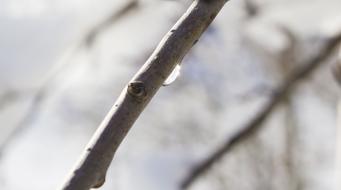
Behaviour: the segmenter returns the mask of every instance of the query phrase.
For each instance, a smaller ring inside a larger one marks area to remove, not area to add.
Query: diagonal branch
[[[341,188],[341,181],[339,180],[341,176],[341,99],[339,98],[337,105],[337,118],[336,125],[337,123],[336,136],[336,159],[335,157],[336,163],[336,175],[335,179],[337,180],[335,184],[337,190]],[[339,87],[341,87],[341,50],[340,48],[338,59],[332,66],[332,72],[335,79],[338,83]]]
[[[41,108],[48,95],[48,93],[51,87],[51,83],[54,79],[59,74],[69,67],[70,62],[62,61],[61,62],[51,69],[46,78],[34,93],[29,107],[26,114],[21,118],[19,119],[18,123],[6,138],[0,142],[0,160],[1,158],[1,154],[12,142],[17,136],[21,134],[28,129],[28,124],[32,122],[38,115],[41,110]],[[90,30],[80,41],[80,45],[73,49],[70,55],[72,55],[74,51],[78,51],[77,47],[84,47],[82,46],[90,47],[94,42],[99,35],[106,29],[113,24],[126,16],[130,11],[135,10],[138,6],[138,0],[131,0],[122,5],[124,6],[117,11],[114,11],[110,16],[99,23]],[[0,110],[7,105],[11,101],[7,101],[8,99],[13,100],[19,96],[20,96],[19,92],[14,92],[10,91],[10,92],[3,95],[3,97],[0,97]]]
[[[328,40],[324,48],[314,57],[306,62],[303,67],[300,68],[295,71],[280,85],[276,91],[275,95],[268,101],[254,118],[245,125],[242,129],[229,139],[220,147],[212,154],[200,163],[193,168],[190,173],[185,179],[182,184],[182,188],[186,189],[196,180],[212,167],[212,165],[218,161],[227,153],[250,137],[256,134],[262,127],[263,123],[277,106],[285,99],[286,95],[292,91],[295,86],[299,83],[299,81],[309,76],[323,63],[332,55],[337,47],[341,40],[341,34],[338,35]]]
[[[86,190],[99,187],[104,183],[106,172],[118,147],[135,121],[152,98],[165,80],[175,67],[182,59],[217,15],[226,2],[226,0],[195,0],[187,11],[167,34],[162,40],[154,52],[138,72],[124,89],[113,107],[107,115],[99,127],[90,141],[75,168],[67,178],[62,187],[63,190]]]
[[[0,112],[3,109],[18,98],[20,96],[18,91],[13,90],[7,90],[2,94],[0,96]]]
[[[129,12],[138,8],[138,1],[136,0],[130,0],[119,10],[112,13],[109,17],[105,19],[101,22],[99,23],[87,33],[83,41],[81,42],[83,43],[87,46],[91,46],[94,42],[97,36],[101,33],[106,29],[110,27],[111,25],[124,16]]]

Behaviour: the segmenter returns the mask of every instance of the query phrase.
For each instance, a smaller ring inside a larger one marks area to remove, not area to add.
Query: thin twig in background
[[[167,34],[162,40],[154,52],[138,72],[124,89],[115,104],[101,124],[90,141],[76,166],[71,172],[62,186],[62,190],[86,190],[99,187],[104,183],[107,170],[117,149],[131,127],[148,103],[152,98],[175,67],[183,58],[207,28],[225,4],[227,0],[195,0],[187,11]]]
[[[114,12],[108,17],[91,29],[85,36],[84,40],[82,40],[82,43],[89,47],[93,44],[97,36],[114,23],[119,20],[128,13],[134,10],[138,7],[138,1],[136,0],[131,0],[125,4],[120,10]]]
[[[341,40],[341,34],[338,35],[328,40],[325,46],[316,56],[304,63],[302,67],[294,71],[278,88],[275,92],[275,95],[264,105],[256,116],[245,126],[238,132],[230,138],[220,147],[212,154],[193,168],[185,179],[181,185],[183,189],[187,189],[190,185],[212,167],[213,164],[220,160],[223,156],[225,154],[232,150],[234,147],[240,144],[250,137],[256,134],[262,127],[263,123],[272,112],[276,106],[278,106],[286,96],[297,85],[299,81],[307,77],[312,74],[315,70],[331,56],[337,47]]]
[[[14,139],[20,134],[24,131],[28,129],[27,127],[37,116],[41,109],[43,103],[47,96],[47,94],[51,88],[51,83],[57,75],[66,69],[70,62],[64,60],[59,63],[56,67],[52,68],[50,72],[46,78],[34,93],[30,102],[30,105],[26,112],[28,113],[21,118],[19,118],[19,121],[12,131],[0,145],[0,155],[12,141]],[[72,55],[74,51],[78,51],[78,47],[80,47],[85,44],[88,48],[92,44],[97,36],[107,28],[125,16],[129,12],[134,9],[138,6],[137,0],[131,0],[124,4],[123,7],[116,11],[110,16],[103,21],[98,24],[91,29],[80,42],[81,45],[75,48],[69,55]],[[4,97],[6,100],[10,98],[12,99],[21,95],[18,93],[25,93],[23,92],[16,92],[16,97],[12,96],[8,97],[6,93]],[[0,109],[8,103],[0,100]]]
[[[290,95],[293,93],[288,93],[286,97],[283,98],[282,102],[285,112],[285,127],[284,131],[285,141],[285,145],[284,162],[286,167],[286,171],[288,175],[288,181],[287,185],[288,189],[302,189],[302,185],[299,181],[300,175],[295,167],[295,160],[296,152],[294,151],[295,145],[297,138],[297,125],[295,119],[296,119],[295,114],[293,111],[293,97]],[[298,63],[297,56],[296,52],[299,52],[298,44],[299,44],[298,40],[295,34],[290,30],[286,27],[282,26],[279,26],[280,31],[285,34],[288,40],[288,46],[281,53],[277,64],[279,65],[284,76],[288,76],[293,70]]]
[[[341,183],[340,179],[341,175],[341,99],[339,98],[337,105],[337,115],[336,119],[337,119],[336,125],[337,123],[336,130],[336,149],[335,160],[336,164],[335,189],[340,189],[341,187]],[[340,88],[341,86],[341,48],[340,50],[338,59],[336,63],[332,65],[332,72],[335,78],[339,85]]]
[[[244,0],[244,4],[247,15],[250,18],[252,18],[258,15],[260,11],[259,9],[260,9],[259,5],[255,4],[257,3],[252,0]]]
[[[6,90],[2,95],[1,93],[0,100],[0,111],[4,109],[11,103],[15,101],[19,96],[19,92],[12,90]]]
[[[26,115],[22,116],[24,117],[20,119],[18,123],[15,127],[6,138],[0,145],[0,155],[1,155],[8,145],[11,144],[13,139],[23,132],[27,125],[36,117],[36,113],[40,111],[41,105],[41,103],[45,95],[45,88],[40,88],[33,97],[32,99]]]

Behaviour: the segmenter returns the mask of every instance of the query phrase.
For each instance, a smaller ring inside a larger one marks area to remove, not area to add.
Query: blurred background
[[[131,190],[141,189],[150,190],[177,190],[193,169],[231,138],[262,112],[269,102],[277,101],[275,106],[266,115],[259,130],[240,141],[211,167],[193,181],[189,189],[198,190],[340,190],[341,157],[337,157],[341,149],[336,143],[341,137],[337,132],[337,107],[339,88],[332,75],[330,64],[335,62],[335,53],[308,74],[301,75],[299,81],[286,82],[292,74],[310,64],[310,60],[321,53],[334,35],[341,34],[341,0],[230,0],[209,28],[183,61],[180,75],[170,86],[162,87],[135,124],[118,150],[110,168],[105,185],[100,189]],[[104,117],[125,85],[149,56],[163,36],[187,8],[192,1],[178,0],[0,0],[0,190],[39,190],[56,189],[72,167],[98,125]],[[282,83],[294,86],[279,100],[275,98]]]

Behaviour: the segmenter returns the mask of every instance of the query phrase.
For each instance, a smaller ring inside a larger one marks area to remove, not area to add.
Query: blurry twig
[[[0,110],[1,110],[8,106],[7,105],[16,100],[19,96],[19,92],[12,90],[9,90],[5,91],[5,93],[1,94],[0,99]]]
[[[189,174],[181,184],[183,189],[187,188],[196,180],[208,170],[212,167],[212,165],[222,158],[224,154],[230,151],[236,146],[240,144],[250,137],[256,134],[262,127],[263,123],[272,112],[276,106],[278,106],[292,90],[297,85],[299,81],[307,77],[312,74],[315,70],[331,56],[337,47],[341,40],[341,34],[339,34],[332,38],[328,39],[325,46],[316,56],[304,63],[302,67],[295,70],[292,73],[278,88],[275,92],[276,92],[268,102],[264,105],[256,116],[250,121],[238,132],[230,138],[220,147],[216,151],[194,167]]]
[[[138,7],[138,1],[136,0],[130,0],[118,11],[114,12],[108,17],[98,24],[92,29],[87,33],[83,41],[82,41],[86,46],[90,47],[94,42],[99,33],[103,32],[104,30],[120,19],[124,16],[129,12],[134,9]]]
[[[51,87],[51,83],[56,76],[64,70],[66,69],[68,65],[65,60],[53,68],[36,91],[33,96],[30,105],[26,114],[20,120],[13,130],[6,139],[0,145],[0,156],[2,151],[4,151],[6,147],[10,144],[15,137],[22,133],[24,129],[28,129],[25,127],[34,120],[41,109],[42,103],[45,99],[48,92]],[[81,44],[91,45],[96,37],[106,28],[123,17],[127,13],[132,9],[137,7],[137,0],[131,0],[125,4],[120,10],[116,11],[109,17],[91,29],[89,33],[88,32],[80,43]],[[4,99],[0,101],[0,108],[7,104],[6,100],[13,99],[13,93],[3,95]],[[74,52],[72,50],[71,54]]]
[[[2,153],[6,148],[18,134],[21,134],[29,122],[30,123],[35,117],[37,112],[39,112],[41,106],[41,102],[44,96],[45,92],[45,88],[40,88],[36,93],[36,95],[34,95],[27,113],[24,117],[20,119],[19,123],[17,125],[6,138],[6,139],[1,142],[4,142],[0,144],[0,157]]]
[[[339,98],[337,105],[337,115],[336,119],[337,119],[336,125],[337,123],[336,132],[336,177],[336,188],[334,189],[340,189],[341,187],[341,183],[340,179],[341,175],[341,99]],[[332,72],[335,78],[335,79],[338,83],[339,87],[341,87],[341,48],[340,50],[338,59],[332,66]]]
[[[287,96],[283,98],[282,102],[285,112],[285,132],[284,136],[286,137],[285,146],[284,160],[289,181],[287,185],[289,189],[302,189],[302,185],[299,181],[300,177],[299,173],[295,169],[295,151],[294,151],[297,129],[297,127],[293,110],[292,98],[289,93]],[[279,26],[280,31],[287,37],[289,43],[287,47],[281,53],[278,62],[281,69],[281,73],[284,73],[284,76],[290,76],[289,74],[293,72],[296,68],[298,62],[296,53],[300,51],[298,47],[299,42],[295,34],[290,30],[287,27]]]
[[[244,4],[248,19],[249,18],[250,18],[254,17],[258,15],[260,10],[258,9],[260,9],[259,5],[258,5],[252,0],[244,0]]]

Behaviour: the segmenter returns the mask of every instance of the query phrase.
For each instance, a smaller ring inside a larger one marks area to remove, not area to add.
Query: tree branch
[[[34,93],[29,107],[26,114],[21,118],[20,118],[18,123],[6,138],[0,144],[0,160],[1,158],[1,154],[14,139],[28,129],[28,124],[32,122],[36,118],[38,114],[41,109],[43,103],[46,99],[48,93],[50,89],[50,83],[61,73],[67,68],[71,62],[62,61],[51,69],[46,78]],[[136,9],[138,6],[138,0],[131,0],[126,2],[118,11],[114,11],[110,16],[94,26],[81,40],[78,46],[75,47],[70,54],[71,56],[73,51],[77,51],[79,47],[90,47],[94,42],[99,35],[106,29],[113,24],[118,21],[131,11]],[[16,92],[10,92],[3,95],[3,98],[0,96],[0,110],[10,102],[6,100],[11,98],[11,101],[18,97],[23,93]],[[4,97],[4,101],[2,100]]]
[[[89,47],[90,46],[94,43],[95,40],[98,35],[99,34],[110,26],[118,20],[124,16],[129,12],[136,9],[138,6],[138,1],[136,0],[130,0],[120,9],[116,12],[113,12],[110,16],[99,23],[87,33],[83,41],[81,42],[85,44],[85,45]]]
[[[250,18],[254,17],[258,15],[260,10],[258,9],[260,9],[259,5],[258,5],[252,0],[244,0],[244,4],[246,12],[248,17]]]
[[[6,107],[7,105],[16,100],[19,96],[19,92],[16,92],[18,91],[8,89],[7,91],[6,89],[4,93],[0,95],[0,111]]]
[[[341,99],[339,98],[337,105],[337,115],[336,119],[337,119],[336,125],[337,123],[336,130],[336,159],[335,157],[336,163],[336,178],[335,176],[336,182],[336,189],[340,189],[341,187],[341,183],[339,179],[340,179],[341,175]],[[341,50],[340,48],[338,59],[332,66],[332,72],[335,78],[338,83],[339,87],[341,87]]]
[[[182,184],[182,188],[186,189],[196,180],[208,170],[212,167],[212,165],[221,159],[223,155],[227,153],[250,137],[256,134],[262,127],[263,123],[272,112],[275,107],[279,105],[298,83],[301,80],[307,77],[313,73],[327,58],[331,56],[337,47],[341,40],[341,33],[336,36],[328,40],[324,48],[314,57],[306,62],[303,67],[300,68],[295,71],[279,86],[275,92],[274,96],[268,101],[254,118],[249,122],[238,132],[230,138],[220,147],[212,154],[200,163],[193,168],[190,173],[185,179]]]
[[[168,76],[195,43],[225,4],[227,0],[195,0],[187,11],[167,34],[162,40],[154,52],[138,72],[124,89],[113,107],[107,115],[99,127],[90,141],[75,168],[67,178],[62,187],[63,190],[86,190],[99,187],[104,183],[106,172],[118,147],[137,118]]]

